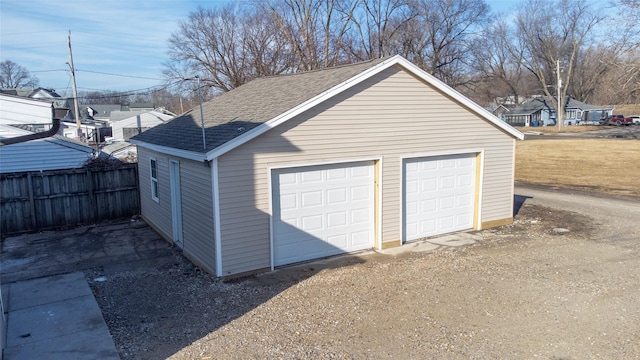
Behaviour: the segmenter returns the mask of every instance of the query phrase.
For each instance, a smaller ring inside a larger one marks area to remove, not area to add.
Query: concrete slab
[[[9,284],[11,291],[8,298],[8,311],[13,311],[36,306],[75,298],[88,295],[92,297],[92,292],[85,279],[83,273],[79,272],[69,274],[54,276]]]
[[[110,265],[128,263],[140,260],[172,256],[174,251],[172,245],[163,239],[142,221],[123,221],[115,223],[87,226],[61,231],[51,231],[35,234],[27,234],[3,239],[0,269],[3,283],[8,283],[50,276]]]
[[[104,323],[101,313],[92,296],[83,296],[63,301],[46,304],[9,312],[8,327],[7,347],[25,344],[72,334],[80,332],[91,332]]]
[[[448,235],[409,242],[401,246],[377,251],[378,253],[390,255],[397,255],[412,252],[422,252],[433,251],[445,247],[456,247],[473,244],[482,239],[478,235],[467,233],[457,233]]]
[[[7,308],[7,334],[4,355],[5,360],[26,359],[119,359],[118,354],[99,307],[83,274],[78,272],[10,284]]]
[[[378,252],[383,254],[390,255],[396,255],[413,252],[423,252],[432,251],[440,248],[440,246],[428,242],[423,240],[424,241],[418,241],[405,244],[401,246],[387,249],[379,250]]]
[[[425,240],[433,244],[444,246],[456,247],[468,245],[473,244],[481,238],[476,235],[465,233],[458,233],[435,238],[430,238]]]
[[[60,360],[76,359],[89,360],[119,360],[120,358],[115,350],[113,342],[110,337],[97,338],[92,333],[78,332],[49,339],[20,345],[7,348],[4,352],[4,358],[7,360],[30,360],[37,359]]]
[[[0,287],[0,291],[2,294],[2,302],[4,309],[5,314],[8,310],[7,306],[8,306],[9,297],[10,291],[10,284],[2,284]]]

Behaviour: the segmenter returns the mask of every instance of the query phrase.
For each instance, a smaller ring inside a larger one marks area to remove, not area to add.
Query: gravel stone
[[[640,359],[640,273],[639,241],[614,242],[606,236],[607,226],[597,226],[591,218],[585,215],[524,204],[512,225],[476,232],[481,240],[472,245],[452,248],[440,247],[435,251],[392,255],[374,253],[357,256],[345,256],[317,263],[308,263],[263,274],[224,282],[196,268],[176,250],[173,261],[160,266],[107,274],[101,268],[87,271],[87,277],[98,301],[122,359],[429,359],[517,359],[528,358],[561,359]],[[555,229],[573,229],[559,237]]]

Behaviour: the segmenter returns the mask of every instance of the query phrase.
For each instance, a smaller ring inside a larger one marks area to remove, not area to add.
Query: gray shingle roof
[[[323,93],[387,59],[382,58],[360,63],[295,74],[260,78],[254,80],[203,104],[203,108],[207,149],[203,151],[200,110],[197,106],[172,120],[148,130],[131,139],[137,141],[189,151],[202,152],[210,151],[269,120]]]

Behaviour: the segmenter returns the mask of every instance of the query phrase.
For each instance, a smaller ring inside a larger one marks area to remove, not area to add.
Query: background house
[[[9,125],[18,125],[31,126],[31,130],[36,131],[43,131],[49,129],[52,121],[52,101],[36,99],[17,96],[0,93],[0,124]]]
[[[513,126],[552,126],[556,125],[556,112],[554,109],[550,98],[540,96],[527,101],[512,109],[504,114],[506,122]],[[611,112],[611,108],[587,104],[568,97],[567,96],[565,106],[565,114],[564,125],[594,124],[598,125],[597,121]]]
[[[131,137],[148,129],[158,125],[174,117],[175,115],[160,111],[152,110],[139,113],[121,120],[111,121],[112,135],[112,141],[128,141]]]
[[[395,247],[423,237],[470,229],[479,229],[510,223],[513,216],[514,156],[515,140],[524,138],[521,133],[400,56],[297,74],[257,79],[204,104],[204,139],[198,107],[131,139],[138,147],[142,217],[163,236],[183,248],[184,255],[217,276],[233,276],[272,269],[276,266],[362,249]]]
[[[85,144],[60,135],[52,137],[34,140],[15,144],[0,146],[0,173],[54,170],[64,169],[81,168],[88,160],[97,156],[98,152]],[[26,135],[34,133],[8,125],[0,125],[0,139],[3,139]]]

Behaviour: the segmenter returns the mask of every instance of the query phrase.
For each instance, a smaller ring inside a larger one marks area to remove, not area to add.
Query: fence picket
[[[2,235],[45,230],[94,223],[115,218],[128,217],[139,214],[140,206],[137,176],[137,164],[126,164],[118,167],[99,169],[77,169],[5,174],[0,174],[0,188],[2,192],[0,199],[0,213],[2,214],[0,230]]]

